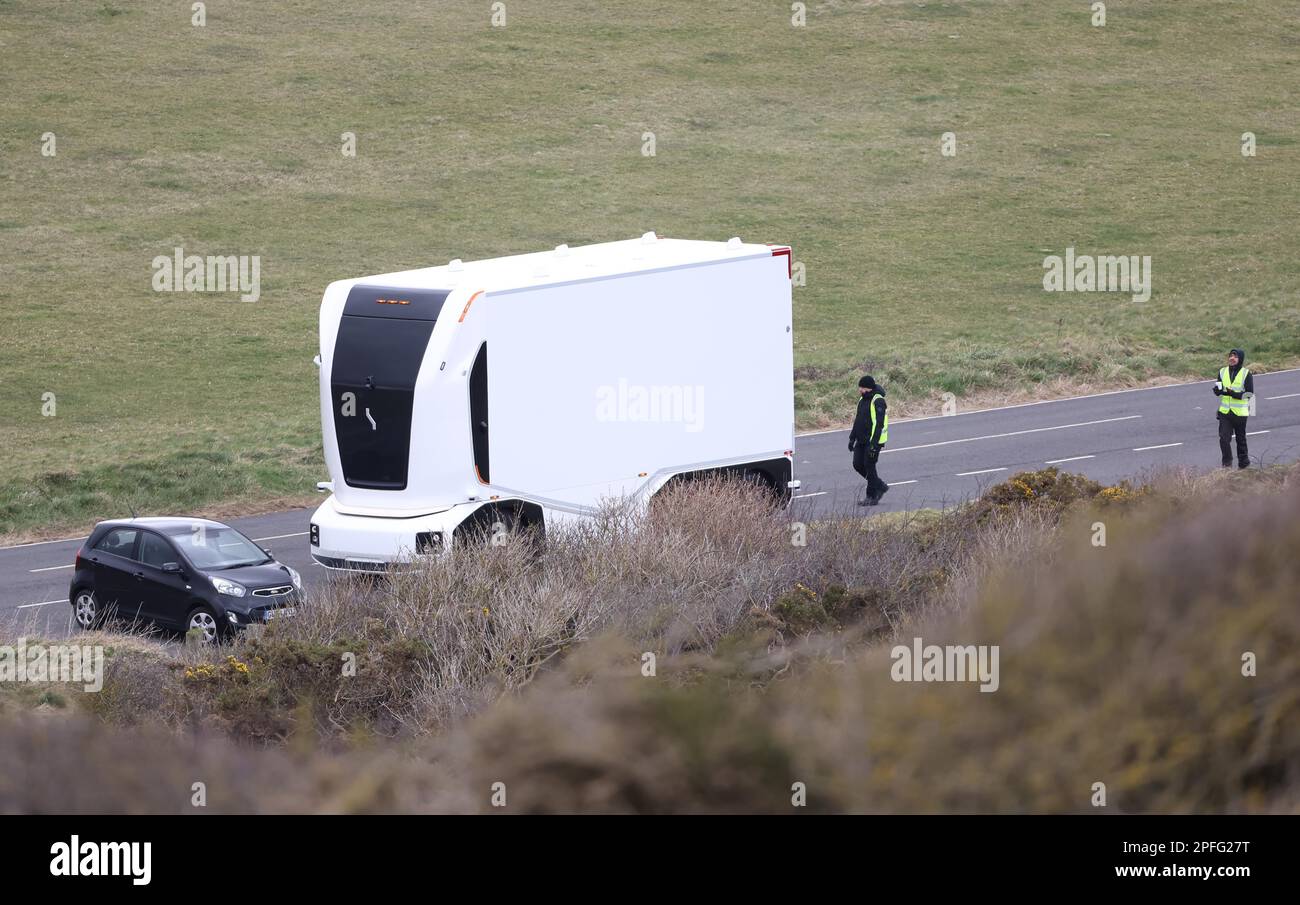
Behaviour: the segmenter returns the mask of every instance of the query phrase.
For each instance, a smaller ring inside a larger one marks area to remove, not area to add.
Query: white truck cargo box
[[[641,238],[331,282],[325,291],[320,313],[320,396],[324,449],[332,494],[312,517],[311,540],[314,559],[330,569],[373,570],[445,547],[457,535],[495,525],[540,527],[590,515],[611,497],[644,502],[674,478],[729,472],[761,482],[788,499],[793,477],[793,375],[790,250],[787,246],[663,239],[647,234]]]

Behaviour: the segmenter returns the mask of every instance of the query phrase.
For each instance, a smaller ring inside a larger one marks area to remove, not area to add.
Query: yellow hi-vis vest
[[[875,431],[878,417],[874,403],[878,397],[874,393],[869,408],[871,422],[869,435],[866,442],[870,442],[875,435]],[[880,433],[879,442],[882,446],[887,442],[888,436],[889,417],[886,409],[883,419],[883,425]]]
[[[1218,412],[1236,414],[1244,417],[1248,415],[1249,403],[1246,398],[1237,398],[1227,395],[1221,395]],[[1220,381],[1225,389],[1231,389],[1238,392],[1244,392],[1245,381],[1249,372],[1247,368],[1243,366],[1238,368],[1235,380],[1229,380],[1229,367],[1220,368]]]

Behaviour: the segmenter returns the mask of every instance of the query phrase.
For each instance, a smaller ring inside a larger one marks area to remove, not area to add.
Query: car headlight
[[[236,597],[241,597],[245,595],[246,591],[245,587],[235,582],[217,577],[211,577],[211,581],[215,589],[221,594]]]
[[[239,621],[238,614],[233,611],[227,611],[227,617],[229,622],[233,624],[238,625]]]
[[[300,573],[292,567],[286,566],[288,570],[295,588],[302,591],[302,581]]]

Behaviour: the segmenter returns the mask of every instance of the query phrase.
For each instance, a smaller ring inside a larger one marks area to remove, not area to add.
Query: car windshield
[[[168,532],[182,552],[199,569],[224,569],[261,564],[273,561],[260,547],[237,531],[225,526],[195,525],[191,528]]]

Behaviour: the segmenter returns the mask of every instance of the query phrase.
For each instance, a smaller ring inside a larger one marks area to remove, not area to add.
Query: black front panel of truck
[[[351,487],[385,490],[404,490],[407,485],[415,385],[432,331],[448,292],[358,285],[351,288],[337,334],[330,378],[337,443],[345,481]]]

